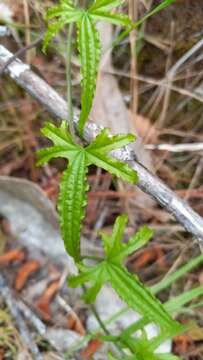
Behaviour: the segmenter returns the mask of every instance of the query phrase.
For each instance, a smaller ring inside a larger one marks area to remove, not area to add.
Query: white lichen
[[[21,74],[30,69],[29,65],[23,63],[18,59],[16,60],[14,60],[8,67],[7,72],[8,70],[11,77],[11,78],[15,79],[19,78]],[[10,51],[5,48],[4,46],[0,45],[0,63],[1,63],[3,67],[7,62],[13,55]],[[1,61],[2,60],[4,61]]]

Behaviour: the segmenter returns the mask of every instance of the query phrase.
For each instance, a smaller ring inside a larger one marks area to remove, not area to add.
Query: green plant
[[[123,215],[117,218],[111,236],[101,233],[104,251],[104,258],[97,257],[90,259],[95,262],[91,266],[87,263],[89,256],[81,255],[80,244],[81,223],[85,215],[85,207],[87,203],[86,194],[88,190],[87,176],[88,168],[92,164],[100,167],[123,180],[134,184],[137,180],[137,174],[130,166],[117,160],[111,155],[111,151],[122,148],[136,139],[133,134],[109,136],[108,129],[103,129],[89,145],[83,146],[73,132],[73,120],[69,110],[70,120],[62,122],[61,126],[57,127],[50,123],[46,124],[42,131],[43,135],[53,142],[53,146],[38,151],[39,159],[38,164],[41,165],[53,158],[61,157],[68,160],[68,166],[61,179],[58,206],[60,217],[61,232],[67,252],[74,258],[79,274],[73,277],[69,277],[69,286],[74,287],[82,285],[91,284],[86,290],[84,298],[87,303],[93,303],[97,295],[104,283],[110,283],[121,299],[126,303],[128,308],[132,308],[142,316],[141,320],[124,331],[120,336],[104,335],[100,336],[102,340],[114,342],[124,353],[121,359],[154,360],[174,360],[178,358],[170,354],[156,355],[156,349],[161,343],[187,329],[171,318],[170,312],[193,298],[202,293],[202,289],[197,289],[164,305],[155,297],[156,289],[149,289],[141,283],[137,276],[131,275],[123,264],[126,257],[146,244],[152,236],[152,231],[145,226],[126,243],[122,242],[127,216]],[[100,44],[98,31],[96,27],[97,20],[109,21],[113,24],[126,27],[125,31],[121,33],[115,41],[117,42],[138,26],[145,20],[173,2],[175,0],[165,0],[143,18],[134,25],[126,14],[112,12],[113,8],[123,5],[124,0],[94,0],[86,10],[75,5],[71,0],[61,0],[59,5],[47,10],[46,18],[49,22],[47,32],[45,36],[43,49],[45,51],[52,37],[66,25],[76,23],[77,31],[77,46],[80,56],[82,81],[81,110],[77,130],[82,140],[84,127],[90,112],[95,91],[100,55]],[[159,335],[151,340],[147,338],[144,326],[150,322],[155,323],[160,329]],[[132,335],[137,330],[141,331],[141,337],[135,340]],[[109,359],[117,359],[113,354],[109,354]],[[72,55],[69,50],[68,56]],[[69,86],[71,80],[69,75]],[[72,41],[69,36],[68,41]]]
[[[41,132],[54,142],[54,146],[38,151],[38,155],[40,159],[37,163],[40,165],[55,157],[62,157],[69,160],[69,165],[62,178],[60,188],[58,207],[60,215],[61,230],[67,252],[74,258],[77,263],[80,259],[80,238],[81,222],[84,217],[84,208],[86,204],[86,193],[88,186],[86,175],[89,166],[93,164],[104,169],[126,181],[135,183],[137,179],[137,174],[127,164],[123,163],[108,155],[110,151],[117,149],[134,141],[135,137],[131,134],[125,135],[117,135],[110,137],[108,133],[108,129],[103,129],[101,132],[90,145],[84,147],[74,143],[68,130],[64,121],[59,129],[52,124],[48,122]]]
[[[90,112],[95,91],[100,55],[100,45],[99,34],[96,25],[96,21],[107,21],[114,24],[127,27],[127,29],[117,40],[117,42],[127,35],[131,31],[137,27],[150,16],[155,14],[176,0],[165,0],[153,10],[135,24],[133,24],[127,15],[120,13],[112,13],[112,9],[121,5],[126,1],[124,0],[95,0],[86,10],[74,5],[73,0],[60,0],[60,4],[47,10],[46,20],[50,21],[56,17],[57,21],[53,21],[48,25],[48,29],[45,35],[43,49],[45,51],[51,39],[66,25],[72,23],[76,23],[77,29],[77,46],[80,56],[82,81],[81,82],[82,89],[81,100],[81,111],[79,119],[78,128],[79,134],[82,135],[85,123]]]

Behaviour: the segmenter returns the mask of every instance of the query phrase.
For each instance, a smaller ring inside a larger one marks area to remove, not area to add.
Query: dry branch
[[[198,215],[186,202],[181,199],[160,180],[149,172],[145,167],[138,163],[135,153],[129,148],[126,148],[122,150],[114,152],[114,156],[120,160],[129,161],[132,167],[138,172],[139,178],[138,187],[158,201],[167,211],[171,213],[184,228],[198,239],[200,244],[203,244],[203,218]],[[43,80],[30,69],[30,67],[19,60],[15,60],[8,67],[6,71],[9,76],[20,86],[27,92],[29,93],[43,105],[44,105],[51,114],[60,119],[67,119],[68,117],[67,106],[65,100]],[[91,141],[99,131],[99,127],[95,124],[90,122],[86,124],[84,137],[87,142]],[[5,63],[14,55],[3,46],[0,46],[0,70],[4,67]],[[77,124],[78,117],[76,111],[75,116],[75,123]]]

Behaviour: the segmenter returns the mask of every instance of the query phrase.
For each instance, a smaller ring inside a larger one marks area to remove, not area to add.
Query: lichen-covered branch
[[[201,245],[203,242],[203,218],[198,215],[185,201],[180,198],[163,183],[163,182],[153,175],[143,166],[137,161],[135,153],[129,148],[122,149],[124,150],[115,151],[113,155],[120,160],[129,161],[132,167],[137,171],[139,176],[138,187],[158,201],[167,211],[171,213],[184,228],[198,239]],[[32,71],[30,70],[29,66],[17,59],[9,65],[6,71],[9,76],[28,93],[29,93],[43,105],[51,114],[60,119],[67,119],[68,117],[67,105],[64,99],[42,79]],[[88,143],[94,138],[99,131],[99,127],[95,124],[90,122],[85,126],[84,137]],[[0,45],[0,70],[4,67],[5,63],[14,55],[4,47]],[[74,121],[76,126],[78,121],[77,111],[75,111]]]

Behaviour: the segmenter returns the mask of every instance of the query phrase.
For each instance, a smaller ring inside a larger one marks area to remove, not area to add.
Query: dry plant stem
[[[47,329],[45,325],[36,315],[23,301],[19,300],[18,299],[17,304],[19,309],[24,316],[33,326],[39,334],[40,335],[43,337],[45,337]]]
[[[27,0],[23,0],[24,12],[25,23],[26,27],[25,34],[25,40],[26,46],[29,46],[31,42],[30,25],[30,20],[29,7],[28,2]],[[31,62],[31,58],[30,53],[26,52],[26,62],[30,63]]]
[[[162,90],[169,89],[180,94],[196,100],[200,102],[203,102],[203,96],[197,94],[187,89],[183,88],[173,85],[167,81],[166,80],[166,79],[159,80],[152,78],[140,75],[136,74],[138,75],[132,76],[135,78],[140,81],[145,82],[152,85],[152,87],[155,86],[161,87],[164,89]],[[113,74],[118,76],[122,76],[126,78],[130,78],[130,75],[123,71],[114,70],[110,69],[105,69],[105,71],[103,70],[105,73]]]
[[[12,316],[15,321],[21,336],[21,339],[25,345],[29,350],[35,360],[41,360],[43,359],[41,355],[37,346],[33,340],[31,335],[21,314],[17,303],[10,289],[7,285],[5,280],[2,274],[0,274],[0,295],[1,295],[9,310]]]
[[[137,71],[137,65],[136,44],[136,34],[135,30],[130,33],[130,37],[131,57],[131,83],[130,81],[131,93],[132,97],[131,106],[133,121],[135,116],[136,117],[138,106],[138,84],[137,80],[134,76],[136,75]],[[129,0],[129,17],[131,18],[132,22],[136,22],[138,17],[138,0],[137,1],[133,0]]]
[[[153,175],[143,166],[137,162],[135,153],[129,148],[126,148],[122,150],[114,152],[114,156],[120,160],[129,161],[132,167],[137,171],[139,176],[138,187],[156,199],[161,205],[165,207],[168,212],[172,213],[179,223],[183,225],[186,230],[198,238],[200,244],[203,244],[203,219],[185,202],[181,199],[161,181]],[[40,102],[53,115],[61,119],[66,119],[68,116],[67,109],[67,105],[64,99],[57,94],[48,84],[33,72],[30,70],[29,66],[23,63],[19,60],[16,60],[8,66],[7,71],[8,75],[20,86]],[[90,142],[98,133],[100,129],[96,124],[90,122],[85,126],[84,137],[87,142]],[[4,46],[0,46],[0,70],[13,54],[7,50]],[[78,117],[75,111],[74,120],[77,125]]]
[[[145,145],[145,148],[151,150],[159,150],[173,152],[177,153],[180,152],[196,152],[203,151],[203,143],[199,142],[198,143],[194,143],[176,144],[149,144]]]

